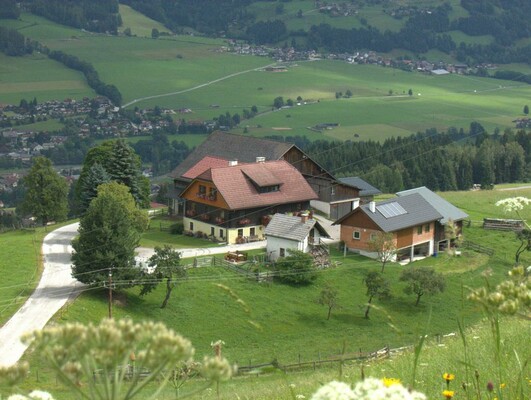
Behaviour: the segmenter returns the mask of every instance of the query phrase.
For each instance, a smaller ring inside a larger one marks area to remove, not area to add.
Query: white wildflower
[[[497,206],[501,206],[506,213],[517,212],[523,210],[525,206],[531,205],[531,199],[521,196],[517,196],[519,197],[508,198],[500,200],[494,204]]]
[[[352,400],[356,399],[354,393],[351,389],[349,385],[345,383],[336,381],[333,381],[322,387],[312,396],[311,400]]]
[[[306,398],[303,394],[298,394],[296,395],[296,399],[300,400],[298,399],[302,400]]]
[[[29,398],[33,400],[54,400],[52,395],[50,393],[42,391],[37,390],[33,390],[29,395]]]
[[[28,398],[26,396],[18,394],[14,394],[14,395],[9,396],[7,400],[28,400]]]
[[[426,396],[420,392],[410,391],[399,383],[395,383],[387,387],[380,379],[372,378],[368,378],[363,381],[357,383],[352,390],[349,385],[342,382],[338,382],[334,381],[322,387],[313,395],[312,400],[384,400],[388,399],[397,400],[426,400]]]

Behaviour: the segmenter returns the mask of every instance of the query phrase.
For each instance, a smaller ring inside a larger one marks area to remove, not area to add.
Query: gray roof
[[[441,219],[442,215],[433,207],[418,193],[412,193],[414,194],[390,199],[377,203],[375,212],[370,211],[370,204],[361,205],[359,208],[385,232],[392,232],[410,227],[412,227],[433,221]],[[385,214],[389,215],[386,211],[390,209],[398,210],[391,216],[386,218]]]
[[[350,186],[356,187],[360,189],[360,196],[364,196],[377,195],[382,193],[381,191],[362,179],[358,177],[345,177],[343,178],[339,178],[339,181],[346,184]]]
[[[323,227],[319,223],[316,219],[309,219],[304,223],[302,223],[301,217],[295,216],[289,216],[284,214],[276,213],[266,227],[265,230],[265,235],[297,241],[303,241],[309,234],[312,228],[318,229],[321,235],[328,237],[329,236]]]
[[[440,222],[441,224],[445,225],[450,219],[454,221],[458,221],[467,218],[469,214],[467,214],[424,186],[412,189],[403,191],[396,193],[398,197],[407,196],[414,193],[418,193],[438,211],[443,217]]]
[[[182,163],[175,168],[170,175],[173,178],[178,178],[195,165],[206,156],[213,156],[231,161],[236,160],[243,163],[256,162],[256,157],[265,157],[265,161],[279,160],[288,150],[294,146],[292,143],[281,142],[249,136],[237,135],[227,133],[219,131],[215,131],[210,134],[205,141],[195,148]]]

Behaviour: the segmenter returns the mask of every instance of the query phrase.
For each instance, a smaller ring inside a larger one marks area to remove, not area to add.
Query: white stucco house
[[[317,220],[311,218],[306,214],[299,216],[291,216],[277,213],[273,217],[265,229],[265,236],[267,240],[267,253],[269,260],[274,262],[280,257],[287,256],[290,249],[302,251],[307,253],[311,250],[312,246],[321,244],[321,238],[329,238],[329,235]]]

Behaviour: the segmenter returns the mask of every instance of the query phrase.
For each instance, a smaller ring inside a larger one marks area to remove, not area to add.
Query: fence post
[[[386,357],[389,358],[390,358],[390,347],[388,344],[386,347]]]

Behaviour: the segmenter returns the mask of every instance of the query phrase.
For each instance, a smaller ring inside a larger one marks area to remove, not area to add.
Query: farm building
[[[291,216],[283,214],[275,214],[264,230],[267,241],[267,253],[270,261],[275,261],[280,257],[287,256],[290,249],[302,251],[306,253],[310,251],[313,247],[322,245],[322,238],[329,238],[328,234],[318,221],[312,218],[307,213],[303,213],[299,216]]]
[[[377,257],[377,253],[370,247],[370,242],[378,232],[391,233],[396,249],[396,259],[401,260],[407,259],[412,260],[418,257],[425,257],[433,254],[435,250],[435,224],[443,217],[420,193],[412,193],[377,203],[373,201],[368,204],[362,205],[336,221],[334,225],[340,225],[341,232],[339,236],[349,250],[371,257]]]
[[[264,227],[274,213],[298,212],[308,209],[310,201],[318,197],[300,172],[287,162],[282,160],[241,164],[234,161],[220,165],[220,160],[213,157],[206,157],[182,174],[186,177],[190,177],[191,181],[183,191],[181,195],[184,214],[183,220],[185,230],[198,234],[205,235],[229,243],[240,243],[264,239]]]
[[[415,193],[419,194],[434,208],[442,215],[442,218],[435,223],[435,230],[434,234],[435,246],[435,251],[442,251],[452,245],[451,240],[446,237],[445,232],[445,228],[450,221],[454,224],[457,236],[461,234],[462,230],[463,222],[469,216],[467,214],[452,204],[424,186],[396,193],[400,198]]]
[[[249,136],[237,135],[217,131],[213,133],[188,156],[170,175],[173,179],[174,185],[169,194],[172,212],[177,215],[183,215],[184,209],[184,200],[181,195],[183,191],[191,182],[193,178],[188,171],[206,157],[211,157],[226,163],[237,160],[240,164],[264,161],[284,160],[297,169],[317,195],[311,202],[311,207],[328,215],[334,220],[351,211],[359,198],[359,188],[339,181],[295,145],[290,143],[268,140]]]

